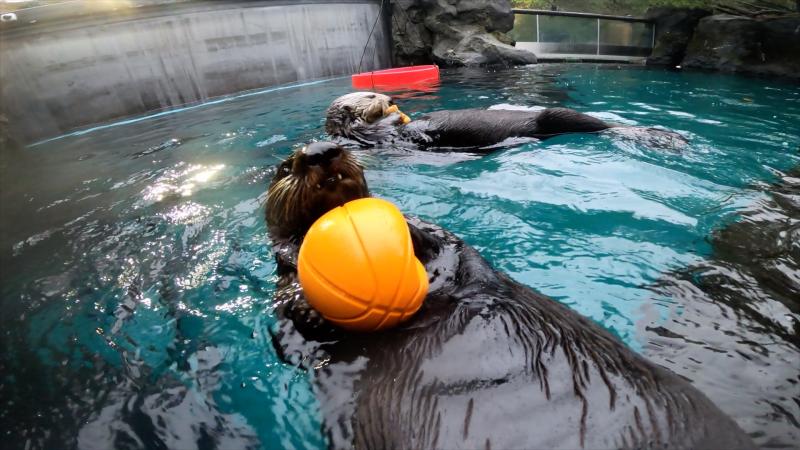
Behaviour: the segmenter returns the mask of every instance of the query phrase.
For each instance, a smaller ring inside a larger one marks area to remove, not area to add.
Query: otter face
[[[273,238],[288,238],[296,236],[302,236],[316,219],[328,211],[349,201],[369,196],[368,190],[362,167],[350,153],[336,144],[324,142],[310,144],[300,149],[280,164],[268,190],[266,212],[266,219],[270,233]]]
[[[365,128],[383,121],[381,119],[392,115],[392,125],[410,122],[409,117],[399,111],[397,107],[389,96],[372,92],[354,92],[340,97],[333,101],[326,112],[326,132],[332,136],[341,136],[358,140]]]

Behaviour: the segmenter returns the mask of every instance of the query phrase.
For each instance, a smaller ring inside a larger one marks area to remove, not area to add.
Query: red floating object
[[[366,72],[352,75],[352,86],[359,89],[369,89],[377,86],[386,87],[393,87],[412,86],[416,84],[424,84],[439,80],[439,68],[435,65],[422,65],[418,66],[413,66],[388,69],[370,72]]]

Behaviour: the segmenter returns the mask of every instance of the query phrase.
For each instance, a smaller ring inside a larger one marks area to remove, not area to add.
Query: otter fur
[[[750,438],[689,382],[635,354],[609,332],[561,304],[526,287],[493,269],[474,249],[448,231],[419,219],[407,218],[416,255],[425,266],[431,285],[421,310],[408,321],[391,330],[368,334],[348,333],[329,324],[306,303],[296,270],[297,253],[305,232],[321,210],[369,194],[362,169],[348,151],[330,143],[314,143],[296,152],[280,165],[267,194],[267,220],[279,269],[275,302],[278,323],[272,331],[273,344],[283,360],[307,369],[320,407],[324,432],[331,448],[381,449],[440,448],[522,449],[699,448],[753,449]],[[304,192],[283,192],[300,188]]]
[[[325,129],[327,134],[343,143],[350,141],[365,146],[388,144],[429,149],[442,148],[476,150],[487,150],[509,138],[530,138],[543,139],[567,133],[596,133],[615,128],[639,129],[638,135],[647,134],[668,137],[670,141],[685,143],[685,139],[677,133],[654,128],[628,127],[607,123],[599,119],[568,108],[548,108],[537,111],[469,109],[436,111],[428,113],[413,121],[398,110],[392,98],[386,95],[372,92],[354,92],[335,99],[326,111]],[[652,142],[652,135],[644,138]]]

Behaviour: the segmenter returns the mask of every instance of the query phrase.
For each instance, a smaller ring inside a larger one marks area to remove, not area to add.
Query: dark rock
[[[532,64],[538,62],[535,54],[526,50],[516,48],[500,40],[503,36],[499,37],[495,34],[482,32],[477,29],[461,28],[453,30],[451,36],[445,35],[437,36],[433,49],[433,58],[436,63],[446,66],[510,65],[525,64]]]
[[[772,75],[777,75],[796,78],[800,78],[800,14],[796,15],[764,19],[759,20],[762,26],[761,45],[764,56],[762,63],[748,71],[759,74]]]
[[[513,28],[514,17],[508,0],[461,0],[456,2],[445,0],[392,0],[393,57],[396,65],[426,64],[434,62],[446,66],[511,65],[536,63],[536,56],[528,51],[515,48],[513,40],[504,34]]]
[[[420,2],[413,0],[392,0],[392,14],[391,27],[393,47],[392,51],[395,64],[401,66],[425,64],[433,64],[432,53],[433,37],[424,24],[425,12]]]
[[[762,75],[779,76],[800,79],[800,15],[790,15],[777,17],[755,18],[727,15],[715,15],[704,18],[699,22],[682,63],[682,67],[717,70]]]
[[[722,14],[708,17],[700,21],[693,38],[688,47],[682,65],[687,67],[733,71],[742,66],[759,64],[761,57],[761,25],[753,18]]]
[[[654,22],[656,32],[655,45],[651,54],[647,59],[647,65],[665,65],[674,66],[680,64],[684,56],[686,48],[692,37],[695,27],[700,19],[710,15],[711,11],[703,9],[689,8],[657,7],[648,9],[645,18]]]

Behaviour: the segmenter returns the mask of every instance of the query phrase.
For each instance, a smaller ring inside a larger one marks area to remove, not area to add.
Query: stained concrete
[[[7,117],[10,137],[19,143],[30,143],[88,125],[146,112],[197,102],[245,90],[295,81],[349,74],[356,71],[368,35],[379,13],[379,2],[328,2],[312,4],[282,4],[268,1],[184,4],[170,10],[170,4],[158,11],[127,12],[123,18],[80,18],[40,25],[27,31],[19,26],[0,35],[0,78],[2,82],[0,113]],[[385,20],[378,20],[362,66],[364,70],[390,66],[389,39]]]

